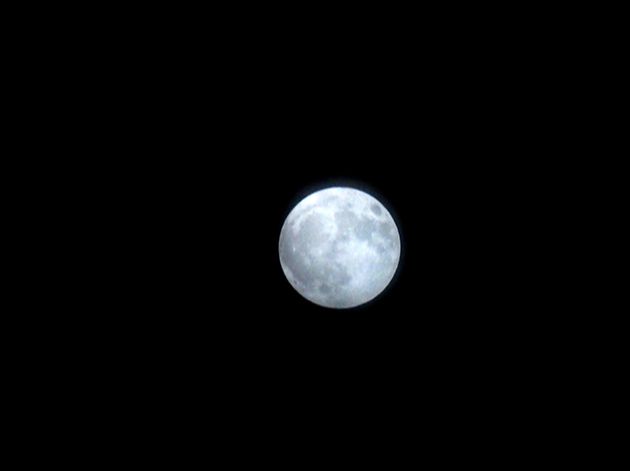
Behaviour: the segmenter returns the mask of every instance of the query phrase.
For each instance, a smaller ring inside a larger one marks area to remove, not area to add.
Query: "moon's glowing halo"
[[[379,297],[391,286],[400,273],[404,242],[399,229],[399,223],[391,204],[375,190],[364,185],[346,181],[338,181],[314,187],[307,188],[299,193],[284,217],[278,247],[282,271],[293,288],[303,297],[317,305],[335,309],[349,309],[362,307]]]

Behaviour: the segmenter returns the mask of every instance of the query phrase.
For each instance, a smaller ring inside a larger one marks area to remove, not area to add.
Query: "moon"
[[[331,187],[311,194],[298,203],[288,215],[282,227],[279,240],[279,256],[282,269],[288,281],[297,292],[309,301],[321,306],[338,309],[351,308],[367,303],[379,295],[391,282],[399,264],[401,245],[398,229],[390,213],[376,198],[362,191],[347,187]]]

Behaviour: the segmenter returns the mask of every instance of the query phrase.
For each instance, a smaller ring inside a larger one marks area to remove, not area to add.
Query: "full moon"
[[[378,296],[391,282],[399,263],[401,243],[397,227],[390,213],[379,201],[372,196],[356,189],[344,187],[332,187],[311,194],[298,203],[286,219],[281,230],[279,242],[279,258],[285,276],[296,291],[306,299],[318,305],[330,308],[351,308],[364,304]]]

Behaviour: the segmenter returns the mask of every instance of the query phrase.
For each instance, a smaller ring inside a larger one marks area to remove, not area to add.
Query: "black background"
[[[582,395],[596,384],[582,373],[586,367],[600,369],[590,328],[602,307],[582,307],[592,289],[579,282],[585,271],[583,249],[594,225],[582,216],[582,209],[601,210],[589,197],[598,190],[576,170],[579,154],[588,154],[581,169],[588,170],[602,148],[583,150],[584,83],[595,69],[583,61],[584,51],[601,51],[588,40],[588,24],[570,19],[571,12],[531,11],[447,5],[410,11],[375,9],[291,11],[286,7],[232,5],[233,12],[154,5],[121,10],[60,12],[70,28],[43,15],[44,35],[31,37],[28,28],[11,37],[12,46],[31,41],[31,52],[18,54],[24,67],[10,68],[27,91],[6,88],[21,110],[9,120],[25,133],[19,142],[27,183],[10,195],[9,206],[22,213],[25,249],[6,246],[20,258],[23,271],[41,283],[21,283],[20,273],[9,274],[27,290],[18,294],[26,333],[9,355],[27,381],[18,381],[37,420],[50,428],[36,431],[48,440],[70,427],[88,444],[105,448],[92,456],[107,457],[120,448],[146,458],[174,454],[179,465],[183,458],[275,459],[297,453],[304,462],[338,449],[373,461],[381,454],[389,467],[397,457],[440,461],[501,459],[501,451],[519,460],[555,448],[568,429],[583,431]],[[390,286],[375,300],[353,310],[328,310],[306,301],[286,282],[278,258],[278,237],[288,211],[308,193],[332,185],[354,186],[377,196],[394,215],[403,242],[399,269]],[[582,42],[559,27],[567,25],[586,34]],[[19,209],[19,200],[33,200],[33,212]],[[32,368],[18,365],[22,356],[33,356]]]
[[[98,332],[108,332],[109,358],[119,359],[119,373],[138,386],[138,403],[149,411],[155,392],[189,413],[205,415],[207,408],[227,408],[236,416],[259,417],[260,432],[282,412],[312,419],[342,412],[357,423],[413,415],[445,429],[452,420],[472,427],[493,411],[498,422],[512,414],[535,414],[542,376],[552,381],[559,369],[548,358],[564,321],[547,297],[556,287],[554,257],[541,261],[556,245],[549,228],[562,212],[547,197],[557,179],[557,143],[548,137],[557,132],[558,88],[552,67],[558,56],[553,49],[534,55],[527,35],[509,35],[510,21],[487,31],[466,20],[448,15],[436,23],[426,17],[419,25],[394,23],[383,29],[365,24],[363,34],[342,26],[333,33],[292,23],[281,30],[257,24],[257,28],[178,27],[125,44],[111,69],[98,64],[85,76],[99,75],[97,94],[105,121],[89,144],[103,155],[102,174],[110,176],[103,202],[114,224],[100,228],[107,269],[101,302],[106,308]],[[277,247],[281,226],[292,207],[311,191],[338,184],[364,189],[378,197],[395,217],[402,239],[401,263],[395,278],[386,292],[365,306],[343,311],[322,308],[303,299],[288,283],[279,264]]]
[[[327,378],[325,384],[344,383],[355,375],[382,375],[381,386],[391,377],[412,384],[414,375],[427,374],[434,381],[490,381],[503,380],[533,353],[529,335],[547,331],[546,318],[538,318],[534,293],[540,289],[530,270],[538,235],[529,222],[537,196],[529,181],[533,159],[528,153],[527,116],[504,115],[502,106],[522,107],[519,99],[501,94],[481,82],[472,94],[462,94],[459,87],[426,72],[389,79],[380,73],[368,77],[351,69],[349,77],[324,86],[311,76],[288,84],[271,82],[252,91],[247,85],[220,82],[213,91],[221,98],[207,105],[210,118],[190,110],[191,105],[164,109],[169,119],[148,131],[159,142],[151,147],[156,150],[132,181],[142,180],[139,208],[131,213],[133,224],[140,223],[139,269],[150,277],[130,289],[139,289],[150,308],[133,319],[135,330],[167,357],[174,354],[197,366],[215,352],[220,370],[248,372],[263,380],[276,371],[281,382],[310,381],[314,368]],[[337,184],[360,187],[378,196],[394,214],[402,237],[402,255],[397,277],[383,295],[367,305],[347,311],[327,310],[300,298],[284,277],[278,259],[277,245],[281,226],[290,209],[310,191]],[[481,94],[484,102],[473,102]]]
[[[154,260],[159,273],[167,272],[174,288],[157,292],[158,298],[171,292],[174,304],[201,311],[219,311],[211,318],[237,333],[242,328],[257,331],[257,341],[295,342],[297,347],[328,337],[336,349],[358,341],[362,348],[398,348],[412,345],[411,333],[443,339],[458,350],[471,347],[479,336],[494,342],[508,341],[510,334],[494,335],[505,321],[516,328],[520,309],[525,305],[522,266],[536,236],[528,222],[546,171],[539,147],[544,139],[538,129],[544,120],[532,97],[534,87],[519,75],[510,80],[508,54],[452,60],[467,44],[404,49],[367,47],[349,52],[329,43],[322,58],[306,45],[267,46],[274,54],[252,41],[203,67],[165,74],[172,82],[164,96],[162,79],[155,88],[145,81],[138,105],[147,121],[133,127],[134,139],[150,145],[141,164],[134,164],[131,182],[137,184],[143,206],[136,216],[161,225],[154,233],[167,257]],[[395,214],[403,239],[403,256],[397,279],[382,297],[367,306],[346,312],[325,310],[302,300],[284,279],[278,262],[277,243],[281,224],[292,207],[310,191],[335,184],[347,184],[367,189],[380,197]],[[147,113],[146,102],[156,107]]]

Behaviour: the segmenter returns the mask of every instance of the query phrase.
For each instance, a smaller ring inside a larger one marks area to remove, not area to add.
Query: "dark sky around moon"
[[[118,226],[99,229],[110,236],[103,249],[114,257],[129,253],[117,282],[129,293],[137,293],[135,307],[148,303],[156,306],[132,317],[132,331],[148,325],[179,338],[211,336],[262,352],[277,345],[302,351],[348,346],[357,351],[401,353],[416,348],[441,357],[479,350],[480,345],[519,344],[518,336],[534,326],[541,332],[543,319],[530,292],[539,292],[542,284],[533,273],[546,234],[542,228],[553,221],[550,210],[539,211],[545,186],[555,177],[549,162],[554,149],[544,145],[539,128],[544,125],[544,106],[530,81],[526,87],[512,82],[508,54],[500,54],[501,61],[484,60],[470,45],[468,37],[459,42],[426,33],[421,51],[404,41],[394,47],[341,50],[320,44],[291,50],[292,41],[281,39],[288,49],[265,48],[256,40],[199,64],[206,51],[190,51],[192,61],[183,57],[166,84],[151,86],[161,76],[147,66],[143,94],[128,92],[129,102],[115,118],[117,125],[128,130],[128,142],[112,143],[103,167],[116,169],[103,198],[119,199]],[[388,289],[373,302],[345,313],[331,312],[303,300],[286,281],[278,261],[278,239],[283,220],[299,200],[314,190],[333,185],[354,186],[376,196],[395,217],[402,240],[401,262],[396,276]],[[145,110],[141,118],[129,110]]]
[[[154,325],[176,345],[213,350],[229,364],[244,362],[249,365],[278,364],[299,372],[314,365],[326,365],[333,371],[374,368],[387,374],[418,367],[434,378],[444,365],[469,371],[473,363],[483,364],[521,361],[527,353],[526,338],[531,331],[544,332],[545,319],[542,312],[532,308],[525,283],[536,283],[513,265],[521,263],[530,248],[523,244],[523,227],[518,219],[522,213],[513,192],[505,192],[489,166],[441,154],[440,142],[427,138],[424,148],[406,140],[407,149],[420,155],[413,163],[405,156],[403,143],[387,147],[393,136],[389,131],[372,145],[358,145],[352,154],[347,140],[329,137],[317,148],[309,147],[306,135],[283,141],[285,163],[226,161],[222,169],[210,164],[196,164],[184,172],[186,177],[172,187],[177,197],[164,200],[156,216],[167,255],[158,257],[160,246],[149,252],[153,284],[146,288],[156,301],[158,314],[147,313],[138,329]],[[303,299],[287,282],[278,259],[278,237],[287,214],[302,197],[318,187],[350,183],[375,195],[394,215],[403,241],[398,273],[386,291],[371,303],[343,312],[323,308]],[[299,148],[303,157],[290,159]],[[326,156],[323,148],[336,149]]]
[[[238,116],[228,125],[229,113],[213,131],[189,140],[190,128],[171,131],[182,138],[160,149],[159,156],[122,172],[138,193],[124,201],[125,233],[113,233],[113,240],[124,241],[131,261],[119,283],[137,296],[136,308],[148,301],[154,307],[123,321],[133,331],[140,332],[148,326],[175,342],[198,346],[221,345],[229,355],[266,355],[270,358],[314,358],[323,351],[331,358],[337,353],[363,352],[372,364],[382,357],[405,362],[422,354],[433,362],[477,354],[480,359],[507,349],[524,354],[527,333],[548,331],[546,318],[530,294],[541,289],[538,274],[532,275],[542,234],[530,221],[541,214],[531,210],[540,188],[527,170],[535,161],[508,137],[479,121],[462,123],[444,111],[444,101],[429,97],[416,115],[399,104],[374,103],[371,112],[350,106],[341,92],[329,96],[327,107],[304,94],[302,119],[293,119],[291,113],[268,107],[268,118]],[[304,300],[287,282],[278,259],[278,237],[287,214],[304,196],[321,187],[342,185],[364,189],[379,199],[395,218],[401,238],[402,253],[397,274],[387,290],[373,302],[345,312],[332,312]],[[212,134],[214,142],[202,137]]]
[[[370,7],[356,9],[345,17],[327,9],[310,30],[305,24],[315,10],[297,16],[282,8],[271,22],[242,4],[231,18],[188,11],[176,22],[169,7],[163,22],[146,19],[157,8],[145,9],[131,25],[135,40],[118,31],[103,35],[105,55],[92,49],[92,41],[79,41],[86,49],[68,60],[78,71],[67,75],[65,63],[54,64],[43,82],[59,80],[72,94],[53,83],[45,92],[62,98],[75,94],[78,107],[60,103],[47,110],[63,128],[63,144],[32,132],[31,139],[62,157],[48,159],[53,166],[70,151],[81,157],[64,172],[98,194],[96,205],[82,192],[69,192],[70,198],[85,205],[67,238],[82,247],[75,274],[85,286],[66,285],[78,314],[64,324],[65,306],[47,300],[46,322],[67,325],[72,337],[98,347],[100,365],[81,348],[69,349],[71,357],[88,359],[76,373],[80,392],[112,388],[97,408],[118,397],[126,412],[115,429],[136,431],[129,420],[144,424],[141,407],[155,430],[190,431],[206,450],[208,430],[235,442],[243,456],[240,436],[248,432],[257,443],[278,427],[306,443],[296,424],[345,434],[335,442],[346,446],[350,422],[379,432],[402,431],[412,450],[422,441],[406,431],[415,423],[430,436],[442,438],[439,427],[474,437],[494,407],[505,422],[521,424],[512,411],[536,411],[532,397],[548,397],[548,382],[532,389],[530,378],[554,379],[565,367],[572,351],[564,350],[562,362],[547,361],[573,319],[560,298],[549,301],[562,282],[559,266],[564,242],[554,229],[570,205],[572,193],[548,198],[573,164],[564,139],[555,139],[565,122],[559,110],[580,108],[582,92],[569,90],[575,74],[565,80],[556,71],[568,53],[567,35],[555,49],[546,41],[534,51],[541,11],[519,31],[515,24],[525,13],[481,12],[485,22],[450,4],[441,14],[396,11],[386,20],[379,6],[370,22],[358,17]],[[288,212],[309,192],[332,185],[354,186],[376,196],[395,217],[403,249],[397,274],[387,290],[373,302],[339,313],[305,301],[287,282],[278,259],[278,236]],[[192,424],[169,426],[166,410]],[[375,427],[379,414],[404,423]],[[469,458],[447,440],[447,453]],[[280,439],[269,449],[293,449]],[[42,229],[43,238],[59,229],[53,224]],[[82,382],[88,372],[96,372],[93,384]],[[69,113],[84,129],[63,120]],[[228,415],[225,425],[215,420],[220,413]],[[283,410],[293,423],[278,421]],[[526,396],[511,401],[515,390]],[[556,22],[566,25],[566,11]]]

